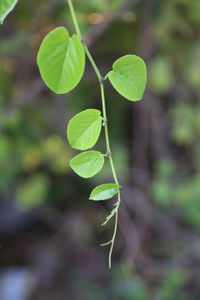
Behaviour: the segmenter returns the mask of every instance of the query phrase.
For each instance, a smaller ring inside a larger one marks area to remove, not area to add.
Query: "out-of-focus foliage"
[[[200,133],[200,124],[199,117],[200,109],[199,102],[200,98],[199,47],[199,40],[197,32],[199,31],[199,20],[196,15],[200,15],[200,5],[199,1],[168,1],[163,6],[160,14],[155,23],[155,33],[156,39],[160,47],[159,56],[154,59],[151,64],[150,75],[150,81],[153,91],[162,95],[164,100],[169,102],[167,112],[170,125],[169,135],[171,147],[176,148],[173,160],[163,161],[159,161],[155,179],[152,188],[153,196],[157,204],[160,206],[181,208],[180,218],[187,223],[191,224],[198,228],[200,224],[199,220],[200,196],[200,167],[199,163]],[[165,39],[160,38],[162,33],[165,37]]]
[[[74,0],[81,28],[98,65],[105,75],[110,71],[115,60],[127,53],[141,55],[148,64],[148,90],[143,101],[137,104],[127,103],[127,107],[108,82],[107,102],[114,157],[124,190],[122,199],[124,204],[119,220],[120,228],[116,245],[113,269],[108,273],[106,248],[101,248],[97,245],[104,242],[105,236],[110,237],[110,232],[97,226],[112,206],[108,199],[102,204],[86,200],[92,187],[112,180],[106,162],[100,174],[89,181],[79,180],[68,167],[70,159],[77,153],[68,146],[65,130],[68,121],[72,116],[89,107],[100,109],[99,94],[96,80],[91,68],[87,68],[79,87],[67,96],[56,96],[47,89],[40,79],[36,63],[37,51],[44,36],[57,26],[68,26],[71,35],[74,31],[65,1],[32,1],[20,0],[14,11],[8,16],[0,30],[0,192],[1,249],[0,262],[2,267],[0,283],[7,273],[3,271],[13,266],[26,269],[32,279],[29,299],[46,300],[56,299],[101,300],[113,299],[120,300],[200,300],[199,266],[200,262],[200,123],[200,0],[146,0],[142,1],[102,0]],[[103,154],[105,149],[100,137],[98,148]],[[0,299],[4,290],[1,284]]]

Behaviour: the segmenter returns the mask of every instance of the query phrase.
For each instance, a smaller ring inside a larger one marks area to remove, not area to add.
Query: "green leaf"
[[[135,55],[127,55],[120,58],[114,62],[113,66],[113,70],[108,73],[107,75],[111,83],[116,90],[120,94],[124,97],[131,101],[140,101],[143,96],[146,85],[147,77],[146,70],[146,66],[142,58]]]
[[[18,1],[19,0],[0,0],[0,24],[3,24],[4,20],[9,13],[13,10]]]
[[[53,91],[58,94],[63,94],[68,92],[77,86],[83,75],[85,67],[85,54],[83,46],[78,36],[74,34],[71,38],[68,32],[65,27],[58,27],[47,34],[42,43],[38,52],[37,61],[42,78],[48,87]]]
[[[72,118],[69,122],[67,129],[67,137],[69,142],[72,147],[73,148],[81,150],[85,150],[90,148],[94,146],[98,139],[101,131],[102,123],[101,111],[94,109],[88,109],[79,113]]]
[[[90,200],[94,200],[96,201],[109,199],[113,197],[114,195],[118,193],[119,189],[122,186],[115,184],[102,184],[104,185],[100,185],[93,189],[90,195]]]
[[[85,178],[89,178],[95,175],[102,169],[104,162],[104,158],[103,154],[97,151],[86,151],[88,152],[84,152],[77,155],[73,158],[71,159],[70,164],[71,167],[74,171],[76,173],[80,176]]]

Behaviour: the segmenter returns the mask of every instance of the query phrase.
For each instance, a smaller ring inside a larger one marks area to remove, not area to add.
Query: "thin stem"
[[[106,153],[108,153],[109,161],[112,173],[115,183],[119,185],[119,183],[116,172],[112,157],[112,154],[110,144],[108,129],[107,118],[106,107],[105,96],[104,83],[104,79],[99,70],[87,46],[83,40],[82,37],[81,33],[77,20],[74,8],[71,0],[67,0],[68,2],[73,21],[76,32],[83,44],[85,51],[86,54],[97,76],[100,85],[102,108],[104,123],[105,140],[106,144]],[[117,207],[115,215],[114,231],[113,232],[112,239],[108,242],[101,245],[105,246],[110,244],[109,259],[109,268],[111,268],[111,262],[113,249],[117,231],[118,221],[118,210],[120,205],[121,199],[120,190],[118,193],[118,199],[115,205]]]
[[[72,17],[76,32],[80,39],[82,39],[82,38],[79,26],[77,20],[74,8],[71,0],[66,0],[68,1],[69,9],[70,7],[70,12]]]
[[[109,135],[108,130],[107,117],[105,101],[105,96],[104,85],[103,81],[100,81],[101,96],[102,100],[102,104],[103,116],[105,124],[104,129],[105,133],[106,147],[107,152],[110,153],[109,158],[111,168],[114,180],[116,184],[119,184],[115,169],[112,157],[112,154],[110,146]]]
[[[91,55],[89,50],[85,43],[84,44],[84,48],[87,56],[96,74],[98,78],[99,82],[103,81],[103,78],[92,56],[93,55]]]
[[[112,255],[114,244],[115,239],[117,231],[118,219],[118,211],[117,209],[115,216],[115,222],[113,235],[111,244],[110,248],[108,262],[109,260],[109,268],[111,268],[112,264]],[[118,195],[120,195],[119,193]]]

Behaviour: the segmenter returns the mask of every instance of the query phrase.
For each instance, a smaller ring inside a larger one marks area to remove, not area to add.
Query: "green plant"
[[[102,112],[96,109],[87,109],[74,116],[69,122],[67,129],[67,136],[69,143],[74,149],[81,150],[87,150],[93,147],[99,138],[102,127],[104,127],[105,135],[106,152],[103,154],[97,151],[86,151],[79,154],[70,160],[70,167],[81,177],[88,178],[97,174],[103,166],[106,157],[109,161],[114,182],[100,185],[94,188],[91,193],[89,199],[96,201],[109,199],[117,194],[117,199],[112,210],[102,225],[106,225],[112,218],[115,218],[115,222],[113,234],[111,240],[101,245],[104,246],[110,245],[109,258],[109,269],[111,266],[111,259],[117,231],[118,216],[121,199],[120,185],[113,160],[108,130],[108,123],[106,109],[104,83],[107,78],[118,93],[130,101],[138,101],[142,99],[146,84],[146,67],[143,59],[135,55],[126,55],[118,59],[113,63],[112,70],[104,77],[97,66],[87,46],[82,37],[73,6],[72,1],[68,0],[70,10],[76,33],[70,36],[65,27],[58,27],[50,32],[43,40],[38,53],[37,61],[42,79],[51,90],[57,94],[64,94],[74,89],[79,83],[84,74],[85,66],[85,58],[87,57],[93,68],[99,82],[102,106]],[[7,1],[4,12],[0,14],[6,16],[17,1]]]
[[[0,5],[0,24],[3,24],[4,20],[8,14],[12,11],[16,4],[17,4],[18,0],[1,0]]]

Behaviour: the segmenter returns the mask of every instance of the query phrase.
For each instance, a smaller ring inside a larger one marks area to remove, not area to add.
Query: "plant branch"
[[[73,21],[76,32],[80,39],[81,41],[82,39],[82,38],[79,26],[77,20],[74,8],[71,0],[67,0],[68,2],[68,6],[69,4],[70,11]]]
[[[83,40],[76,16],[74,8],[71,0],[67,0],[69,5],[70,10],[74,25],[76,32],[83,44],[85,51],[86,54],[97,76],[100,86],[101,95],[102,107],[104,123],[105,138],[106,146],[106,153],[109,153],[108,157],[113,177],[116,184],[119,185],[119,183],[116,172],[112,157],[112,154],[110,144],[108,129],[107,115],[106,110],[105,92],[104,85],[104,79],[95,62],[87,46]],[[114,229],[112,239],[108,242],[101,245],[105,246],[110,244],[109,259],[109,268],[111,268],[111,262],[113,249],[117,231],[118,221],[118,213],[121,200],[120,190],[118,193],[118,198],[116,203],[115,204],[115,215],[114,213],[115,217]]]

